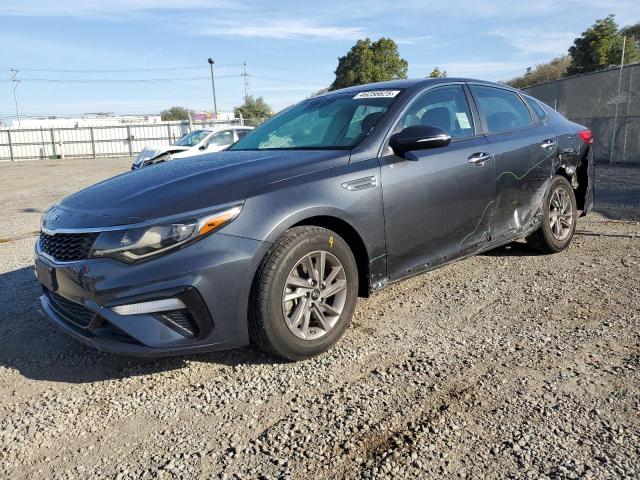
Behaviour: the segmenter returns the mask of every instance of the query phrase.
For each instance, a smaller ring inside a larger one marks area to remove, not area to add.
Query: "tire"
[[[358,273],[356,261],[348,244],[336,233],[324,228],[315,226],[299,226],[286,231],[267,252],[256,274],[252,287],[249,308],[249,327],[251,340],[262,350],[286,360],[293,361],[309,358],[327,351],[341,338],[351,321],[356,306],[358,287]],[[325,266],[322,282],[318,282],[322,262]]]
[[[535,250],[544,254],[558,253],[566,249],[572,240],[577,220],[577,210],[575,194],[570,184],[565,177],[554,176],[544,197],[541,227],[527,238],[527,243]],[[557,216],[561,210],[564,214]]]

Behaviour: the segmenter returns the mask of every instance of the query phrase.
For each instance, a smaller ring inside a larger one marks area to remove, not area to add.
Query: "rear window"
[[[546,114],[543,108],[538,101],[530,97],[526,97],[527,101],[534,112],[537,119],[541,121],[545,119],[546,118]]]
[[[471,85],[471,89],[479,104],[480,115],[484,117],[485,123],[489,133],[497,133],[510,131],[529,127],[532,123],[531,115],[528,108],[523,102],[518,95],[513,92],[499,88],[475,85]]]

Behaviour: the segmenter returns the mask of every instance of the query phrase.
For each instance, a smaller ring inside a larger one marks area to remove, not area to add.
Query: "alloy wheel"
[[[308,253],[298,261],[292,269],[287,278],[283,293],[282,304],[285,323],[291,332],[297,337],[304,340],[313,340],[323,337],[335,327],[339,320],[345,305],[347,297],[347,280],[345,271],[342,264],[335,255],[323,250]]]
[[[565,240],[571,232],[573,221],[573,213],[572,204],[567,191],[562,186],[553,192],[549,206],[550,210],[549,215],[549,220],[551,232],[554,238],[559,241]]]

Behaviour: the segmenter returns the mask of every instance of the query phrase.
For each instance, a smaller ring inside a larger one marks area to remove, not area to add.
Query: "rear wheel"
[[[265,257],[257,274],[253,285],[249,312],[250,318],[250,332],[253,341],[264,350],[288,360],[298,360],[319,354],[331,348],[340,338],[350,323],[356,305],[358,286],[358,274],[355,259],[347,243],[335,233],[324,228],[312,226],[303,226],[290,229],[274,244]]]
[[[541,225],[539,229],[528,237],[527,241],[530,246],[541,253],[557,253],[567,248],[571,241],[575,230],[577,218],[577,211],[575,194],[570,184],[564,177],[556,176],[552,180],[544,199]]]

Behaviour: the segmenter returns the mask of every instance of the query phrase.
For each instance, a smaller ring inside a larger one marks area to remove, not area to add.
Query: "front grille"
[[[99,233],[62,233],[50,235],[44,232],[40,232],[39,242],[41,251],[53,258],[62,261],[71,261],[80,260],[88,258],[91,249]]]
[[[157,313],[153,315],[165,324],[179,333],[187,337],[192,338],[198,337],[200,333],[200,330],[193,316],[189,310],[182,309],[178,310]]]
[[[65,298],[54,292],[46,291],[47,295],[54,310],[59,314],[69,321],[81,327],[85,328],[89,326],[96,316],[97,314],[92,311],[85,306]]]

